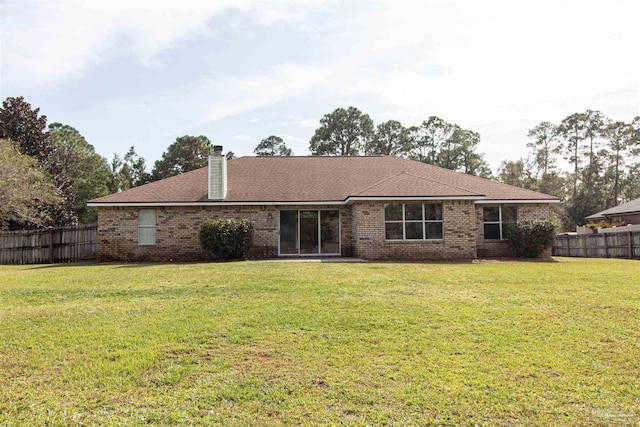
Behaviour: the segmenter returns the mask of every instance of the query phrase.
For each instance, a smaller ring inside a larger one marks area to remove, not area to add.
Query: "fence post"
[[[628,243],[629,259],[633,259],[633,246],[632,233],[630,230],[628,233]]]
[[[605,258],[609,258],[608,249],[608,241],[607,239],[608,233],[602,233],[604,240]]]
[[[53,240],[54,232],[53,228],[49,228],[49,263],[52,264],[53,262],[54,257],[53,248]]]

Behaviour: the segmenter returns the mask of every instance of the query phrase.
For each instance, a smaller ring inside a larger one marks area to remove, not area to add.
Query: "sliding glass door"
[[[298,243],[299,239],[298,230],[298,211],[284,210],[280,211],[279,232],[280,239],[279,252],[282,255],[289,255],[298,254]]]
[[[308,210],[281,210],[279,220],[279,255],[340,255],[340,218],[338,210]]]
[[[300,231],[299,234],[300,238],[299,243],[300,254],[318,254],[319,245],[318,226],[318,211],[302,210],[304,211],[299,211],[299,227]]]

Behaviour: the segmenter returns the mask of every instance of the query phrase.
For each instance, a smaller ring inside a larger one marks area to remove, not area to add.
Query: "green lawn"
[[[387,263],[249,262],[212,264],[0,266],[0,425],[418,425],[637,425],[640,421],[640,261],[563,259],[558,262],[501,262],[406,264]]]

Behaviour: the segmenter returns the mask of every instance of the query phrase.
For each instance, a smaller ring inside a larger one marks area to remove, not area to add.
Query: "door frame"
[[[278,256],[287,257],[314,257],[325,256],[329,257],[334,256],[340,256],[342,252],[342,234],[341,211],[337,208],[308,209],[302,209],[278,209],[277,221],[278,249]],[[318,253],[300,253],[300,240],[301,236],[300,229],[300,211],[312,211],[318,213],[318,225],[317,229],[318,245]],[[338,253],[322,253],[321,251],[322,245],[321,234],[321,211],[336,211],[338,214]],[[297,212],[296,218],[297,236],[296,246],[297,253],[281,253],[281,226],[280,222],[281,218],[281,211],[293,211]]]

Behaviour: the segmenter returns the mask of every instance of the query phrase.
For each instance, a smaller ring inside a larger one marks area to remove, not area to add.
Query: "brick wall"
[[[309,207],[254,206],[236,207],[204,206],[193,207],[156,207],[157,219],[156,245],[138,245],[138,208],[130,207],[102,207],[98,209],[98,240],[97,255],[99,261],[195,261],[212,259],[212,255],[201,250],[198,235],[202,221],[206,218],[245,218],[252,222],[254,230],[251,258],[269,258],[278,256],[278,221],[279,209],[309,209]],[[341,250],[343,256],[352,256],[351,211],[350,207],[340,207],[341,227]],[[336,208],[329,206],[315,206],[311,209]]]
[[[443,239],[439,241],[386,241],[385,234],[384,202],[358,202],[353,205],[352,218],[353,241],[354,255],[364,259],[381,260],[445,260],[472,259],[476,257],[476,227],[474,206],[472,201],[443,201]],[[422,203],[420,200],[414,203]]]
[[[480,204],[475,206],[476,214],[476,219],[478,224],[477,233],[477,249],[478,257],[484,258],[507,257],[515,257],[514,250],[507,241],[489,240],[484,240],[483,213],[483,206],[489,206]],[[535,204],[522,204],[518,205],[518,220],[522,221],[545,220],[550,219],[551,213],[549,204]],[[551,253],[550,247],[543,257],[550,257]],[[507,206],[515,206],[513,205],[504,205]]]
[[[278,213],[280,209],[310,209],[304,206],[250,206],[240,207],[196,206],[192,207],[161,207],[156,209],[157,215],[156,245],[142,246],[137,244],[138,226],[138,208],[126,207],[100,207],[98,217],[98,243],[97,252],[99,261],[192,261],[212,259],[211,255],[201,251],[198,236],[201,222],[206,218],[245,218],[250,220],[254,227],[254,245],[251,258],[270,258],[278,256]],[[341,222],[341,255],[376,260],[456,260],[473,259],[477,257],[510,257],[514,254],[506,241],[485,241],[482,223],[482,205],[474,206],[473,201],[443,201],[443,239],[439,241],[415,241],[395,242],[385,240],[384,202],[358,202],[351,206],[339,206]],[[549,204],[523,204],[518,207],[518,219],[523,220],[549,219],[550,215]],[[311,209],[335,209],[335,206],[315,206]]]

